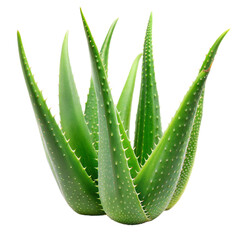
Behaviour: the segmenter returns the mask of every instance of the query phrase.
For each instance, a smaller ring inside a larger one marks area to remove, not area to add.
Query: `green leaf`
[[[136,121],[135,138],[134,144],[135,148],[135,153],[138,158],[140,164],[143,165],[148,158],[155,146],[159,141],[162,135],[162,132],[160,116],[160,110],[157,89],[155,79],[154,67],[152,47],[152,13],[149,19],[144,45],[143,55],[142,76],[140,95],[139,101]]]
[[[117,18],[112,24],[109,29],[104,41],[101,48],[100,52],[100,56],[106,72],[107,75],[108,72],[108,60],[110,44],[113,33],[114,30],[118,20]]]
[[[136,58],[133,63],[126,82],[123,89],[117,105],[117,108],[120,114],[121,119],[123,123],[123,125],[128,136],[129,136],[130,120],[131,110],[132,100],[135,83],[136,76],[138,67],[139,61],[142,55],[143,54],[139,54]]]
[[[92,137],[92,141],[95,149],[98,150],[98,142],[99,138],[98,133],[99,133],[98,126],[98,117],[97,104],[97,100],[93,82],[92,78],[91,78],[89,91],[85,108],[85,119],[88,125],[89,130],[91,133]],[[103,43],[100,53],[106,72],[107,74],[108,66],[108,57],[110,44],[113,32],[115,28],[116,24],[118,20],[115,20],[112,25],[111,25]]]
[[[199,101],[198,106],[191,133],[190,138],[187,149],[185,154],[185,158],[181,172],[175,191],[169,204],[167,208],[167,210],[173,207],[178,201],[182,195],[185,189],[191,174],[192,168],[193,166],[196,153],[199,133],[201,123],[203,107],[204,93],[204,91],[203,91]],[[225,36],[227,34],[228,30],[222,34],[216,41],[211,48],[205,59],[200,71],[201,72],[202,70],[209,71],[212,63],[217,52],[219,46],[221,42]]]
[[[82,110],[79,97],[77,91],[73,77],[69,59],[68,50],[68,32],[65,36],[62,48],[61,59],[60,64],[59,87],[59,102],[61,123],[63,131],[66,137],[69,141],[71,148],[75,150],[75,154],[79,157],[82,164],[89,176],[91,176],[93,180],[96,180],[98,176],[97,169],[97,154],[92,144],[90,135]]]
[[[202,117],[203,103],[204,95],[204,91],[203,89],[198,105],[191,133],[186,153],[185,152],[184,162],[182,167],[180,176],[175,190],[170,202],[169,201],[168,207],[165,209],[168,210],[174,206],[180,198],[183,193],[189,179],[192,169],[195,156],[197,148],[197,144],[200,127]]]
[[[92,74],[98,103],[99,133],[100,138],[99,143],[98,161],[99,163],[99,176],[98,180],[99,186],[99,192],[103,209],[109,217],[119,222],[129,224],[135,224],[149,221],[139,200],[138,195],[134,187],[127,161],[120,136],[116,111],[108,84],[107,79],[106,72],[102,62],[101,58],[82,11],[81,10],[82,19],[88,43],[92,68]]]
[[[179,108],[162,138],[149,158],[137,176],[134,183],[137,185],[136,190],[141,193],[139,196],[145,206],[146,210],[152,218],[156,217],[167,208],[169,203],[171,200],[177,185],[181,172],[184,161],[185,154],[193,128],[194,120],[199,103],[201,107],[201,102],[199,102],[205,86],[205,82],[208,75],[216,53],[212,50],[217,46],[215,46],[216,42],[211,49],[209,54],[202,67],[197,78],[185,96]],[[220,36],[223,38],[227,32]],[[195,120],[197,125],[198,116]],[[221,41],[217,44],[219,45]],[[201,110],[201,108],[197,110]]]
[[[130,169],[130,173],[132,178],[135,178],[140,170],[140,167],[138,161],[136,157],[133,149],[132,148],[131,143],[125,131],[123,124],[121,120],[120,114],[117,111],[117,116],[119,125],[119,129],[121,137],[123,147],[125,150],[125,154],[126,158],[128,161],[128,166]]]
[[[85,105],[85,120],[87,124],[88,128],[90,132],[91,138],[92,143],[96,151],[98,151],[99,131],[98,126],[98,117],[97,104],[97,100],[93,82],[91,77],[89,92],[87,97],[87,101]]]
[[[104,214],[104,212],[101,207],[96,185],[87,174],[78,158],[75,154],[66,140],[47,106],[45,101],[34,79],[27,61],[21,38],[18,31],[18,43],[20,59],[24,76],[38,125],[46,154],[51,168],[62,193],[69,205],[77,212],[83,214],[97,215]]]
[[[148,212],[152,219],[157,217],[167,207],[175,188],[180,174],[185,152],[193,122],[197,106],[202,90],[203,90],[208,73],[203,71],[201,71],[197,78],[185,96],[179,108],[162,138],[137,176],[134,183],[137,185],[136,190],[141,193],[139,196],[142,201],[147,212]]]

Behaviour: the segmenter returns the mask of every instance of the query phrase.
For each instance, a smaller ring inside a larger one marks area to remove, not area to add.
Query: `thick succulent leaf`
[[[20,59],[24,76],[36,118],[38,124],[44,147],[49,163],[58,184],[63,195],[70,206],[77,212],[83,214],[99,215],[104,213],[100,204],[99,198],[96,185],[89,176],[88,176],[81,163],[70,147],[47,106],[45,101],[34,79],[27,61],[20,34],[18,32],[18,43]]]
[[[121,112],[121,119],[124,119],[130,118],[131,105],[133,92],[134,88],[138,64],[142,54],[139,54],[134,61],[120,98],[117,107]],[[88,121],[88,125],[92,130],[93,140],[95,148],[98,149],[98,119],[97,104],[97,100],[96,96],[93,82],[91,77],[91,83],[88,98],[86,105],[86,121]],[[126,125],[123,124],[119,117],[119,113],[117,113],[118,117],[119,127],[124,149],[126,149],[125,153],[128,160],[128,165],[131,170],[130,170],[132,178],[136,176],[140,169],[137,159],[131,145],[130,141],[126,132]],[[117,20],[111,25],[111,26],[106,37],[101,49],[100,54],[102,58],[103,64],[105,66],[105,70],[107,73],[108,59],[108,55],[110,44],[111,39]],[[126,108],[123,103],[130,106]],[[124,122],[129,122],[129,119],[128,120]],[[127,124],[129,127],[129,123]]]
[[[186,153],[185,152],[184,162],[182,167],[180,176],[175,190],[170,202],[169,201],[168,207],[165,209],[168,210],[174,206],[180,198],[182,195],[189,179],[192,169],[195,156],[197,148],[198,137],[199,133],[202,116],[203,104],[204,95],[204,91],[203,89],[198,105],[196,113],[194,120],[194,123],[192,128],[190,137]]]
[[[65,36],[62,48],[61,59],[60,64],[59,87],[59,102],[61,123],[63,131],[66,137],[69,141],[71,148],[75,150],[76,156],[80,158],[81,163],[86,170],[89,176],[91,176],[93,180],[97,179],[98,175],[97,170],[97,154],[92,144],[91,138],[82,110],[79,97],[77,91],[74,80],[70,64],[68,52],[68,32]]]
[[[136,58],[133,63],[126,82],[123,89],[117,105],[117,108],[120,114],[121,119],[123,123],[123,125],[128,136],[129,136],[130,120],[131,110],[132,100],[135,83],[136,76],[138,67],[139,61],[142,55],[143,54],[139,54]]]
[[[119,128],[123,145],[123,147],[126,151],[125,150],[125,154],[128,160],[128,166],[131,170],[130,171],[132,179],[133,177],[134,179],[140,170],[140,167],[136,156],[129,139],[129,127],[130,123],[131,107],[134,88],[138,65],[142,54],[139,54],[134,61],[131,68],[126,82],[121,94],[117,107],[117,116],[119,124]]]
[[[144,222],[148,220],[134,187],[127,161],[123,147],[119,130],[115,106],[113,102],[110,90],[108,85],[106,73],[99,53],[86,21],[81,10],[81,12],[83,23],[88,43],[92,68],[92,74],[98,103],[99,123],[99,145],[98,160],[99,176],[98,180],[99,186],[99,192],[103,209],[109,217],[119,222],[129,224],[135,224]]]
[[[97,100],[93,82],[92,78],[91,77],[89,92],[87,97],[87,101],[85,107],[85,120],[86,122],[91,135],[91,140],[94,147],[97,152],[98,148],[99,135],[98,122],[98,117],[97,104]]]
[[[98,117],[97,104],[97,100],[93,82],[92,78],[91,78],[89,91],[86,104],[85,107],[85,118],[88,125],[89,130],[91,133],[92,137],[92,141],[95,149],[98,150],[98,142],[99,138],[98,133],[99,133],[98,126]],[[116,24],[118,20],[115,20],[112,25],[111,25],[103,43],[100,53],[106,72],[107,74],[108,66],[108,57],[110,44],[113,32],[115,28]]]
[[[155,146],[159,141],[162,135],[162,132],[160,116],[160,110],[157,89],[155,79],[154,66],[152,46],[152,13],[149,19],[144,45],[143,55],[142,76],[140,95],[137,114],[134,145],[135,147],[135,153],[138,158],[140,164],[143,165],[148,157],[151,153]]]
[[[165,133],[153,152],[135,179],[136,189],[140,193],[139,197],[143,202],[145,209],[152,218],[156,218],[160,213],[166,209],[176,186],[179,177],[183,162],[185,153],[197,107],[208,73],[208,72],[202,70],[185,96],[180,106]]]
[[[138,161],[136,157],[133,149],[132,148],[131,143],[127,135],[122,122],[121,119],[120,115],[117,111],[117,116],[118,120],[120,133],[123,147],[125,150],[125,155],[128,161],[128,166],[130,169],[131,177],[134,178],[135,178],[140,170],[140,167]]]
[[[215,54],[213,50],[214,49],[216,42],[211,49],[209,54],[204,62],[203,67],[201,68],[198,76],[186,95],[173,119],[161,140],[142,169],[135,179],[135,184],[137,184],[137,191],[142,192],[139,196],[143,201],[146,210],[152,218],[156,217],[167,208],[169,203],[171,200],[178,182],[184,160],[185,154],[193,126],[196,114],[199,102],[204,90],[205,82],[214,59]],[[224,32],[220,38],[223,38],[227,32]],[[219,45],[221,41],[217,44]]]
[[[182,195],[185,189],[191,174],[192,169],[194,162],[196,152],[199,133],[201,123],[203,107],[204,95],[204,91],[203,91],[199,101],[194,122],[191,133],[190,138],[187,149],[185,154],[185,158],[181,172],[175,191],[169,204],[167,208],[167,210],[173,207],[178,201]],[[223,38],[224,38],[228,31],[226,31],[217,39],[209,51],[200,70],[200,71],[209,69],[212,63],[217,52],[219,46]]]
[[[113,33],[114,30],[118,20],[117,18],[112,24],[109,29],[104,41],[101,48],[100,52],[100,56],[106,72],[107,75],[108,72],[108,60],[110,44]]]

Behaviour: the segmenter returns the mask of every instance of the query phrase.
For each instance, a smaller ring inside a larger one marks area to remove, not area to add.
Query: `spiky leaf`
[[[87,101],[85,105],[85,120],[86,122],[91,135],[91,140],[94,147],[97,152],[98,148],[99,135],[98,122],[98,117],[97,104],[97,100],[93,82],[91,77],[89,92],[87,97]]]
[[[136,76],[138,67],[139,61],[142,55],[143,54],[139,54],[136,58],[133,63],[126,82],[123,89],[117,105],[117,108],[120,114],[121,119],[123,123],[123,125],[128,136],[129,136],[130,120],[131,110],[132,100],[135,83]]]
[[[97,187],[90,177],[88,176],[81,163],[70,147],[47,106],[45,101],[34,79],[27,61],[21,38],[19,32],[17,33],[20,59],[24,76],[36,118],[39,128],[44,147],[49,163],[59,187],[68,204],[77,212],[82,214],[99,215],[104,213],[100,204],[99,197],[97,193]]]
[[[138,161],[136,157],[133,149],[132,149],[130,141],[125,131],[125,129],[121,120],[120,114],[117,111],[117,116],[119,125],[119,129],[121,137],[123,147],[125,150],[125,155],[128,161],[128,166],[130,169],[131,177],[134,178],[135,178],[140,170],[140,167]]]
[[[99,166],[99,193],[104,210],[108,216],[116,221],[128,224],[134,224],[144,222],[148,220],[139,200],[133,184],[122,143],[119,130],[115,107],[112,98],[108,84],[105,70],[95,43],[85,19],[81,10],[82,19],[88,43],[92,68],[92,74],[98,103],[99,123],[99,133],[100,133],[98,158]]]
[[[204,91],[203,91],[199,101],[193,126],[191,132],[190,138],[187,149],[185,154],[185,158],[181,172],[175,191],[169,204],[167,208],[167,210],[173,207],[178,201],[182,195],[185,189],[191,174],[192,169],[194,162],[196,152],[199,133],[201,123],[203,107],[204,95]],[[216,54],[219,46],[221,42],[227,33],[229,31],[226,31],[218,38],[209,51],[199,72],[203,70],[208,71],[209,67],[210,68]]]
[[[194,123],[191,132],[190,138],[187,149],[184,159],[184,162],[182,167],[180,176],[175,190],[170,202],[169,201],[168,207],[165,209],[168,210],[174,206],[180,198],[183,193],[186,186],[192,170],[194,160],[197,147],[197,143],[200,127],[202,117],[203,101],[204,95],[204,91],[203,89],[198,105],[196,113],[194,120]]]
[[[138,108],[136,122],[135,138],[134,142],[136,157],[137,155],[140,164],[143,165],[148,157],[151,153],[155,146],[158,142],[162,135],[159,104],[158,95],[155,79],[154,66],[152,47],[152,13],[149,19],[144,45],[143,55],[142,76],[141,87]]]
[[[93,82],[92,77],[90,81],[90,86],[86,104],[85,109],[85,118],[88,125],[89,131],[91,132],[93,145],[94,145],[95,149],[98,150],[98,142],[99,138],[98,133],[99,133],[98,126],[98,117],[97,104],[97,100]],[[115,20],[112,25],[111,25],[103,43],[100,53],[100,55],[102,58],[103,64],[107,74],[108,66],[108,61],[109,49],[112,36],[114,30],[117,22],[119,20]]]
[[[143,203],[151,218],[156,218],[167,207],[175,188],[179,177],[182,165],[184,159],[184,155],[190,134],[198,102],[208,74],[207,72],[202,71],[198,76],[183,100],[179,108],[162,138],[141,170],[135,179],[136,189],[140,194],[139,196]]]
[[[82,110],[79,97],[77,91],[73,77],[69,59],[68,50],[68,33],[66,33],[63,44],[62,49],[60,65],[59,86],[59,102],[61,123],[63,131],[66,137],[69,141],[71,148],[75,150],[75,154],[79,157],[82,164],[86,169],[87,173],[91,176],[93,180],[97,179],[98,174],[97,171],[97,154],[92,144],[90,135]]]
[[[141,200],[143,200],[145,207],[151,217],[153,218],[157,217],[160,213],[166,209],[171,199],[179,179],[187,146],[191,133],[196,111],[205,85],[206,80],[213,62],[216,53],[212,50],[216,47],[216,41],[210,51],[211,54],[207,56],[197,78],[185,96],[179,108],[161,140],[142,169],[135,179],[136,189],[141,193],[139,196]],[[220,36],[220,40],[225,36],[227,31]],[[219,46],[221,41],[217,41]]]

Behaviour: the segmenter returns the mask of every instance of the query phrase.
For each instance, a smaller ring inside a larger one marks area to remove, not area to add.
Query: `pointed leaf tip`
[[[76,212],[84,214],[103,214],[102,208],[100,206],[99,196],[97,193],[97,188],[95,184],[87,174],[84,169],[79,160],[74,153],[74,152],[70,147],[46,104],[41,92],[38,87],[31,72],[23,46],[19,32],[17,33],[18,41],[19,55],[25,80],[35,114],[38,125],[46,154],[50,167],[63,195],[68,203]]]
[[[104,210],[109,217],[119,222],[129,224],[135,224],[149,221],[140,202],[131,177],[127,162],[119,129],[116,110],[108,83],[106,72],[101,58],[94,40],[85,18],[83,16],[83,24],[89,48],[90,57],[92,68],[92,73],[94,85],[98,102],[99,135],[102,136],[99,138],[98,165],[99,173],[98,177],[99,181],[98,187],[102,205]],[[125,199],[129,199],[126,202]]]
[[[78,94],[74,80],[71,68],[68,50],[68,32],[67,32],[63,41],[61,57],[60,63],[59,84],[59,103],[61,124],[62,128],[66,135],[67,139],[72,139],[68,142],[72,148],[76,150],[75,154],[79,157],[82,164],[86,169],[87,173],[91,176],[94,181],[97,177],[97,171],[95,168],[97,165],[97,161],[95,161],[97,154],[94,149],[92,145],[90,134],[87,127],[83,113]]]
[[[184,160],[183,166],[181,172],[176,188],[170,202],[169,203],[167,208],[165,209],[167,210],[171,209],[178,201],[182,195],[186,187],[191,174],[192,168],[194,164],[195,155],[197,150],[197,145],[200,128],[202,116],[203,109],[204,91],[203,89],[198,105],[192,128],[190,137],[185,155]],[[209,56],[214,54],[215,55],[219,46],[220,43],[229,30],[229,29],[222,34],[220,36],[213,45],[210,50],[206,57],[206,59],[210,61]],[[206,63],[204,63],[200,69],[204,68],[205,64]],[[208,72],[210,70],[210,66],[209,68]]]
[[[67,43],[68,43],[68,41],[69,31],[66,31],[65,36],[64,38]]]
[[[132,99],[135,85],[135,81],[137,73],[138,67],[139,62],[142,55],[143,54],[139,54],[135,59],[130,70],[128,77],[123,89],[117,105],[117,108],[120,114],[121,119],[124,126],[124,128],[127,132],[128,137],[129,135],[130,117],[131,113]]]
[[[139,164],[143,165],[150,154],[155,147],[162,135],[161,119],[160,114],[160,108],[157,87],[155,77],[154,65],[152,43],[152,15],[150,15],[145,36],[144,47],[143,51],[142,72],[142,76],[140,92],[137,114],[135,128],[135,140],[134,138],[135,153],[138,158]]]
[[[80,8],[80,12],[82,19],[85,19],[82,9],[83,8]]]
[[[199,71],[200,72],[202,71],[209,72],[211,68],[213,62],[219,46],[221,42],[226,35],[230,29],[227,30],[220,35],[219,37],[212,46],[209,51]]]
[[[99,133],[98,124],[98,119],[97,100],[93,82],[91,77],[90,83],[91,81],[87,100],[85,108],[85,117],[86,121],[88,124],[89,131],[91,132],[92,140],[95,149],[98,150],[98,138],[99,140],[98,131]],[[106,36],[101,48],[100,55],[102,59],[103,64],[105,68],[106,73],[107,75],[108,69],[108,58],[111,39],[118,19],[116,19],[111,25]]]

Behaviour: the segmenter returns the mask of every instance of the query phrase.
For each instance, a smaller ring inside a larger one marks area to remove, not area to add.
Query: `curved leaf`
[[[136,76],[138,67],[139,61],[142,55],[143,54],[139,54],[136,58],[133,63],[126,82],[123,89],[117,105],[117,108],[118,110],[126,132],[127,132],[127,136],[129,136],[129,132],[130,120],[131,110],[132,100],[135,83]]]
[[[135,178],[140,170],[140,167],[137,159],[131,145],[130,140],[129,140],[124,128],[123,124],[121,120],[120,114],[117,111],[117,116],[118,120],[119,128],[120,133],[123,147],[125,151],[125,155],[127,160],[128,160],[128,166],[130,169],[130,173],[132,178]]]
[[[204,91],[203,89],[198,105],[196,113],[194,120],[194,123],[192,128],[190,137],[186,153],[185,152],[184,162],[182,167],[180,176],[175,190],[170,202],[169,201],[168,207],[165,209],[168,210],[174,206],[180,198],[183,193],[189,179],[192,169],[195,156],[197,148],[197,143],[200,127],[202,117],[203,103],[204,95]]]
[[[77,91],[73,77],[69,59],[68,50],[68,32],[65,36],[62,48],[61,59],[60,64],[59,87],[59,102],[61,123],[63,131],[66,137],[69,141],[71,148],[75,150],[75,154],[79,157],[82,164],[86,169],[88,175],[92,177],[93,180],[97,179],[98,175],[97,170],[97,154],[92,144],[90,135],[82,110],[79,97]]]
[[[160,116],[160,110],[157,89],[155,79],[154,64],[153,60],[152,43],[152,15],[151,13],[149,20],[145,38],[143,54],[142,75],[140,94],[137,114],[136,123],[135,138],[134,143],[135,149],[135,153],[138,158],[140,165],[144,165],[145,162],[148,158],[155,146],[159,141],[162,135],[162,132]]]
[[[107,215],[116,221],[128,224],[135,224],[149,221],[139,200],[138,195],[134,187],[121,139],[117,119],[116,111],[108,84],[105,70],[95,43],[85,19],[81,10],[82,19],[88,43],[92,68],[92,74],[98,102],[99,124],[99,150],[98,154],[99,170],[99,192],[103,208]]]
[[[137,176],[134,183],[137,185],[136,190],[141,193],[139,196],[151,218],[156,218],[167,207],[175,188],[179,177],[184,157],[185,150],[187,145],[195,114],[198,102],[207,77],[208,73],[202,71],[198,76],[183,100],[179,108],[162,138]]]
[[[92,78],[91,77],[90,83],[90,87],[85,108],[85,118],[88,125],[89,131],[91,132],[93,145],[94,145],[95,149],[98,150],[98,142],[99,138],[98,133],[99,135],[98,124],[98,117],[97,104],[97,100],[93,82]],[[103,43],[100,53],[100,55],[102,58],[103,64],[107,74],[108,66],[108,57],[110,44],[113,32],[115,28],[116,24],[118,20],[115,20],[112,25],[111,25]]]
[[[170,202],[166,210],[168,210],[174,206],[178,201],[182,195],[185,189],[191,174],[192,169],[194,162],[196,152],[199,133],[201,123],[203,107],[204,94],[204,90],[201,95],[195,117],[193,126],[191,132],[190,138],[187,149],[185,154],[185,158],[184,162],[178,182],[174,193]],[[209,67],[210,68],[216,54],[219,46],[221,42],[225,36],[227,34],[228,30],[222,34],[215,42],[207,55],[201,68],[200,67],[200,72],[203,70],[208,71]]]
[[[75,211],[82,214],[99,215],[104,213],[101,207],[96,185],[87,174],[79,160],[70,147],[50,112],[42,95],[34,79],[27,61],[21,38],[18,31],[18,43],[20,59],[24,76],[29,93],[33,108],[39,128],[46,154],[51,168],[62,193],[68,203],[72,208]]]

